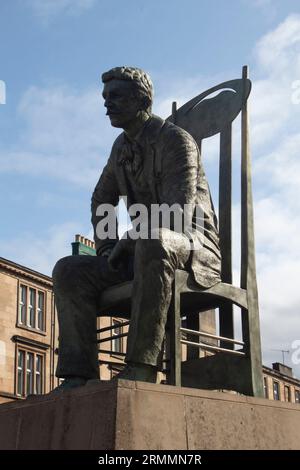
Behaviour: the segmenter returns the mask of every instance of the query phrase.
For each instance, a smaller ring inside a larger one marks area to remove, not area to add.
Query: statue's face
[[[112,126],[119,128],[125,128],[126,124],[133,121],[137,117],[138,111],[142,109],[142,105],[141,100],[137,97],[136,88],[132,82],[123,80],[114,79],[104,84],[103,93],[104,105],[107,109],[107,115],[109,116]]]

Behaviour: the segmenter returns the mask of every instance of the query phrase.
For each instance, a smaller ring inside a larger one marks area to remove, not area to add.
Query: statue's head
[[[102,80],[104,84],[103,93],[103,97],[105,101],[104,105],[107,109],[107,115],[109,116],[112,126],[122,128],[126,127],[127,123],[146,115],[151,115],[153,96],[153,87],[152,82],[148,74],[138,68],[122,66],[124,67],[115,67],[102,75]]]

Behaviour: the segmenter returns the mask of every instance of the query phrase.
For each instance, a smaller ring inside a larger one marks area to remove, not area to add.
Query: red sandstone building
[[[21,399],[30,394],[49,392],[55,385],[54,371],[56,358],[55,351],[57,340],[57,328],[55,316],[54,301],[51,278],[47,276],[8,260],[0,258],[0,403],[14,399]]]

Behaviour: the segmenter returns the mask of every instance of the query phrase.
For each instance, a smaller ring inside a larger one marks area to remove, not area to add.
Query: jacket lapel
[[[147,157],[147,172],[148,170],[147,179],[148,183],[151,191],[153,203],[159,203],[158,187],[161,170],[162,162],[162,156],[158,144],[158,140],[160,132],[166,123],[164,120],[157,116],[153,115],[149,124],[145,130],[145,150]]]
[[[137,140],[143,148],[144,152],[144,156],[147,160],[147,164],[144,169],[147,180],[153,197],[153,203],[158,203],[157,190],[157,179],[159,178],[159,174],[161,170],[161,153],[157,147],[157,142],[160,131],[166,123],[163,119],[153,115],[145,127],[138,140]],[[127,195],[128,206],[137,201],[133,201],[133,197],[131,196],[132,190],[126,174],[125,168],[121,161],[122,157],[122,150],[125,136],[123,132],[120,137],[120,143],[116,150],[117,154],[115,157],[116,167],[115,167],[119,188],[120,195]]]

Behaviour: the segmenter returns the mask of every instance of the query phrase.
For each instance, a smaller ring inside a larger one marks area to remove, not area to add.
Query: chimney
[[[293,377],[293,373],[292,368],[284,364],[277,362],[272,364],[273,370],[277,371],[280,373],[289,377]]]
[[[91,240],[79,234],[75,234],[75,240],[72,244],[72,255],[86,255],[95,256],[96,254],[94,241]]]

